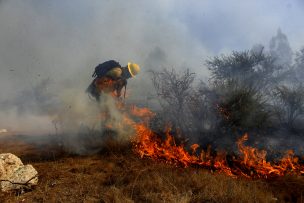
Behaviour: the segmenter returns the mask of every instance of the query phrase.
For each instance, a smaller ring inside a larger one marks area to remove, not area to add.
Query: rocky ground
[[[27,136],[7,136],[0,138],[0,153],[10,152],[20,157],[24,164],[32,164],[39,173],[39,182],[37,186],[27,191],[0,192],[0,202],[115,202],[228,202],[304,202],[304,177],[286,177],[271,181],[238,179],[198,168],[178,168],[162,163],[157,163],[148,159],[140,159],[133,153],[130,145],[108,140],[97,154],[83,156],[68,154],[54,142],[42,141],[37,142]]]

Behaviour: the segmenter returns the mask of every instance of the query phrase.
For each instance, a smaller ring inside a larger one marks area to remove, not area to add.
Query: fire
[[[133,106],[130,111],[131,116],[144,118],[144,121],[136,122],[126,117],[125,121],[134,128],[136,134],[133,140],[134,151],[142,158],[147,157],[156,160],[182,167],[196,166],[213,170],[232,176],[241,176],[249,178],[272,178],[289,174],[304,175],[304,165],[299,164],[299,159],[294,156],[294,151],[288,151],[282,159],[274,163],[266,160],[267,151],[260,150],[243,144],[248,140],[248,135],[246,134],[237,141],[239,156],[235,157],[231,160],[227,161],[227,154],[224,152],[211,153],[211,147],[209,147],[205,150],[197,151],[200,147],[197,143],[190,146],[192,153],[189,153],[184,145],[177,145],[174,138],[170,133],[170,128],[167,128],[164,133],[165,139],[160,135],[152,131],[148,126],[147,118],[152,118],[155,114],[146,108],[140,108]]]
[[[226,152],[212,152],[210,145],[206,150],[197,151],[201,147],[197,144],[192,144],[190,147],[191,152],[190,154],[183,144],[177,145],[169,127],[160,135],[149,128],[150,119],[156,114],[147,108],[141,108],[134,106],[129,107],[122,104],[123,105],[118,105],[118,109],[122,110],[123,114],[123,124],[134,128],[135,135],[132,139],[134,150],[141,158],[150,158],[157,161],[161,161],[170,164],[181,167],[185,167],[194,166],[204,168],[226,174],[233,177],[242,176],[248,178],[263,178],[267,179],[282,176],[289,174],[300,175],[304,175],[304,165],[299,163],[299,158],[295,156],[293,151],[289,150],[283,158],[275,162],[270,162],[266,160],[267,152],[244,144],[248,139],[247,133],[236,142],[239,152],[238,156],[229,157]],[[107,117],[107,115],[101,115],[103,116]],[[121,127],[127,127],[122,125]]]
[[[131,108],[131,114],[136,116],[138,117],[145,118],[143,117],[149,118],[153,118],[151,117],[155,116],[155,113],[154,113],[147,108],[142,108],[136,107],[134,104]]]

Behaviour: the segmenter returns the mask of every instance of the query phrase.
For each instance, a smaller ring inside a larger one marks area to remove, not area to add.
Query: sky
[[[179,1],[179,4],[176,4],[177,18],[185,24],[189,30],[191,35],[196,37],[204,46],[214,54],[218,54],[225,51],[249,49],[255,43],[261,43],[267,45],[271,36],[273,36],[278,28],[281,28],[284,33],[288,36],[291,46],[297,49],[303,46],[304,41],[301,36],[304,32],[304,25],[301,20],[304,16],[304,2],[300,0],[276,0],[262,1],[264,0],[248,1],[233,0],[223,1],[219,0],[209,1],[199,1],[191,0],[189,1]]]
[[[247,50],[256,44],[262,44],[266,47],[279,28],[286,34],[293,50],[299,50],[304,44],[304,27],[302,19],[304,19],[304,3],[300,0],[256,0],[252,1],[234,0],[157,0],[151,1],[141,0],[91,0],[87,1],[79,0],[29,0],[25,1],[11,0],[0,0],[0,128],[32,130],[31,123],[38,123],[42,131],[50,128],[50,115],[57,110],[56,105],[63,102],[67,106],[86,99],[83,95],[85,89],[90,82],[93,69],[97,64],[110,59],[118,60],[123,66],[129,61],[138,63],[142,68],[141,75],[129,82],[130,94],[139,99],[147,91],[149,77],[148,70],[159,70],[164,67],[181,69],[188,68],[197,73],[197,79],[204,79],[208,77],[208,72],[204,64],[206,59],[219,54],[228,54],[233,50]],[[81,103],[76,105],[85,106]],[[37,93],[38,90],[44,93]]]

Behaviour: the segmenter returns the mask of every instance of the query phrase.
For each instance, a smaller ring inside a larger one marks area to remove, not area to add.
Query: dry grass
[[[11,152],[26,158],[26,162],[31,163],[39,171],[39,185],[31,191],[20,195],[13,193],[0,193],[0,202],[110,202],[120,203],[137,202],[178,202],[182,203],[191,202],[304,202],[304,182],[303,177],[289,177],[274,181],[268,182],[260,180],[255,181],[249,180],[236,179],[223,175],[200,169],[188,168],[189,169],[178,168],[146,159],[142,160],[133,154],[129,145],[118,143],[114,141],[109,141],[105,143],[100,154],[88,156],[71,156],[61,153],[56,153],[55,148],[49,147],[52,152],[48,154],[45,146],[44,150],[11,138],[7,140],[0,140],[0,152]],[[15,147],[13,143],[18,143]]]

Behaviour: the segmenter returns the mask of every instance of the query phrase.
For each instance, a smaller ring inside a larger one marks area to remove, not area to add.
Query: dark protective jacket
[[[98,65],[95,69],[95,70],[92,76],[94,79],[87,89],[86,92],[88,93],[98,101],[100,100],[100,96],[103,94],[111,94],[112,96],[119,97],[121,96],[121,92],[124,86],[125,88],[124,97],[126,92],[127,78],[124,76],[126,75],[123,67],[121,67],[119,63],[113,60],[110,60]]]

